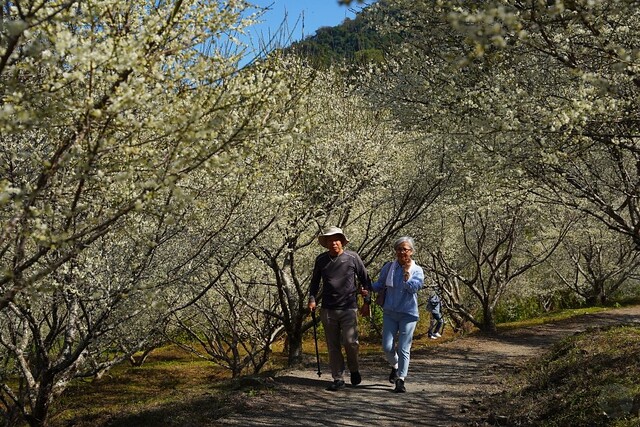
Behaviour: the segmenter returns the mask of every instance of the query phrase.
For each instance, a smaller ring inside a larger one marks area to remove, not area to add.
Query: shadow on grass
[[[216,420],[231,413],[241,412],[246,408],[252,397],[269,392],[278,386],[272,377],[244,377],[233,380],[216,380],[210,384],[209,391],[203,391],[198,395],[191,390],[175,388],[171,395],[166,395],[152,403],[123,404],[121,412],[114,411],[112,404],[109,410],[81,415],[52,424],[58,426],[91,427],[156,427],[160,426],[205,427],[217,425]]]
[[[98,424],[93,423],[94,426],[99,425],[106,427],[127,427],[136,426],[141,427],[164,426],[207,426],[215,424],[215,420],[231,412],[240,410],[241,406],[234,406],[232,402],[221,401],[212,396],[203,396],[188,401],[175,404],[168,404],[157,408],[149,409],[139,413],[119,416],[115,416],[111,415],[110,419]]]

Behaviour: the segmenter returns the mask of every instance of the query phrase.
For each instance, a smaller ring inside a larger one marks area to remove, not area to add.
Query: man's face
[[[337,235],[327,236],[326,241],[327,247],[329,251],[330,255],[338,255],[343,252],[343,246],[341,238],[341,236]]]

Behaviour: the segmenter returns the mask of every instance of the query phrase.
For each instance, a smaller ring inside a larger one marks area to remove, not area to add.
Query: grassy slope
[[[603,329],[595,329],[567,338],[555,346],[551,352],[544,357],[529,364],[522,370],[508,380],[508,392],[488,398],[484,403],[491,424],[509,426],[583,426],[587,427],[602,426],[638,426],[640,405],[640,327],[617,326]]]

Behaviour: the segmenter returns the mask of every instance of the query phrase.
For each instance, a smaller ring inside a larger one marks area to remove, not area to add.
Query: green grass
[[[590,314],[606,311],[607,307],[588,307],[590,308],[566,309],[547,313],[541,316],[534,318],[519,321],[504,323],[497,325],[498,330],[507,330],[550,323],[581,315]]]
[[[228,383],[230,380],[227,372],[209,362],[198,359],[171,345],[154,351],[143,366],[135,367],[124,364],[116,367],[101,379],[89,381],[76,381],[67,389],[54,409],[55,414],[50,422],[54,426],[92,426],[103,425],[116,426],[189,425],[206,425],[226,410],[229,406],[230,395],[221,389],[221,385]]]

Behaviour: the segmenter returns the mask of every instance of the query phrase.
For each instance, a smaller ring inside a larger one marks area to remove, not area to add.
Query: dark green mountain
[[[318,68],[325,68],[333,64],[341,63],[354,64],[363,64],[373,62],[379,62],[383,60],[385,51],[395,44],[394,37],[383,35],[375,31],[365,9],[356,15],[355,19],[346,19],[342,24],[332,27],[320,27],[315,34],[292,44],[284,50],[288,54],[295,54],[305,57],[310,64]]]

